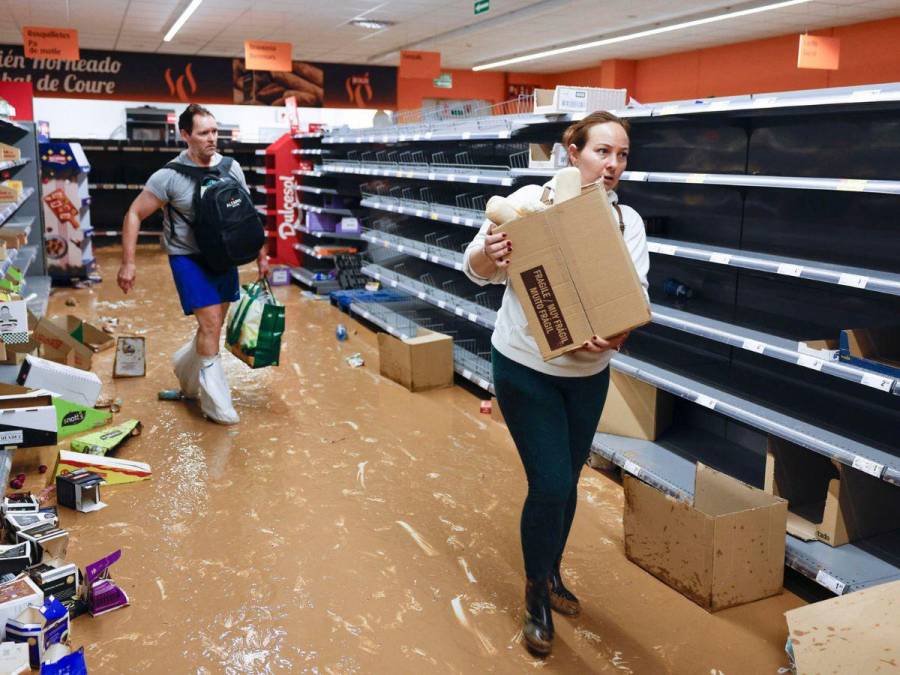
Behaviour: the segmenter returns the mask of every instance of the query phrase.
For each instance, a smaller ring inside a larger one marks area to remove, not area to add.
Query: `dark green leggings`
[[[492,349],[493,384],[503,415],[522,461],[528,481],[528,494],[522,511],[520,527],[526,575],[531,580],[544,580],[561,558],[573,520],[577,503],[577,483],[583,465],[589,455],[592,442],[606,399],[609,382],[609,369],[588,377],[561,377],[544,374],[513,361]]]

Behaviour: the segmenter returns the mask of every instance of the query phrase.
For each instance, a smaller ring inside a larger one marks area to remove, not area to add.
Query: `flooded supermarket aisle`
[[[122,399],[121,418],[140,418],[144,432],[119,449],[118,456],[151,464],[153,480],[103,488],[108,508],[92,513],[61,512],[62,526],[70,531],[69,558],[82,566],[118,548],[123,549],[112,575],[130,596],[131,607],[97,618],[81,617],[73,623],[73,643],[84,645],[91,673],[522,673],[533,669],[563,673],[773,673],[786,664],[784,611],[806,603],[791,592],[717,613],[707,612],[624,558],[622,529],[623,490],[615,478],[585,467],[578,511],[563,568],[564,577],[581,600],[584,612],[574,620],[556,616],[557,638],[550,658],[535,659],[522,647],[520,630],[524,584],[518,520],[525,489],[524,475],[505,427],[479,411],[478,396],[461,387],[414,394],[379,375],[376,334],[326,302],[304,297],[296,285],[275,289],[288,311],[280,367],[252,370],[230,355],[224,358],[242,423],[231,428],[204,421],[195,403],[157,400],[157,391],[177,386],[169,356],[194,331],[194,318],[183,317],[165,259],[154,246],[139,251],[137,290],[125,297],[114,284],[118,249],[102,249],[97,258],[106,281],[89,289],[59,289],[50,297],[50,315],[75,311],[86,320],[118,319],[117,333],[147,338],[147,377],[111,380],[112,350],[94,357],[106,394]],[[348,340],[335,340],[335,326],[342,321],[348,328]],[[366,365],[353,369],[345,358],[359,352]]]

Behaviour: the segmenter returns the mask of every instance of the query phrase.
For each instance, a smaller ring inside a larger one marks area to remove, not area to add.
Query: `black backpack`
[[[266,240],[263,224],[248,192],[230,173],[233,158],[223,158],[215,167],[196,167],[170,161],[166,166],[196,181],[193,203],[194,218],[192,228],[204,262],[214,272],[224,272],[231,268],[256,260]]]

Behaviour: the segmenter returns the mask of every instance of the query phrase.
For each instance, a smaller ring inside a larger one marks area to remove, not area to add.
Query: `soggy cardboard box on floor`
[[[454,381],[453,358],[453,342],[450,336],[420,328],[417,336],[401,340],[386,333],[378,333],[380,374],[402,385],[413,392],[452,386]]]
[[[800,607],[785,613],[789,630],[789,649],[792,654],[797,673],[843,673],[852,674],[897,672],[900,660],[900,581],[893,581],[838,597]]]
[[[609,390],[598,429],[602,433],[653,441],[671,425],[674,401],[672,395],[649,384],[638,380],[611,368]]]
[[[787,502],[698,463],[693,503],[679,501],[629,475],[624,475],[625,501],[624,524],[625,550],[629,559],[707,610],[715,611],[778,594],[782,589],[784,565]]]
[[[765,492],[785,498],[789,504],[786,527],[789,534],[807,541],[817,540],[832,546],[841,546],[848,543],[898,528],[898,518],[886,518],[884,514],[900,514],[900,489],[880,479],[883,467],[874,463],[856,462],[863,470],[851,467],[780,438],[770,437],[768,441],[765,480]]]
[[[42,357],[55,362],[73,366],[85,370],[91,370],[93,354],[111,348],[115,343],[114,338],[92,325],[73,315],[68,315],[62,319],[54,320],[44,317],[37,324],[34,329],[34,339],[42,345]]]
[[[594,335],[606,338],[648,323],[651,319],[650,308],[604,189],[592,185],[579,196],[549,207],[545,210],[516,219],[495,230],[508,233],[517,254],[511,257],[509,279],[527,317],[530,334],[534,337],[545,361],[578,348]]]
[[[54,445],[57,441],[57,421],[51,395],[45,391],[29,392],[0,395],[0,448],[9,449]]]

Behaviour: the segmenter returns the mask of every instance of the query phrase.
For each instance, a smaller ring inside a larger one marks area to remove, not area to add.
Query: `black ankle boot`
[[[580,612],[580,603],[576,596],[564,586],[560,571],[560,567],[558,563],[552,571],[549,579],[550,591],[550,602],[552,609],[566,616],[577,616]]]
[[[526,583],[525,604],[525,612],[523,624],[523,633],[528,649],[537,655],[544,656],[550,653],[554,634],[548,582],[546,580],[538,581],[528,579]]]

